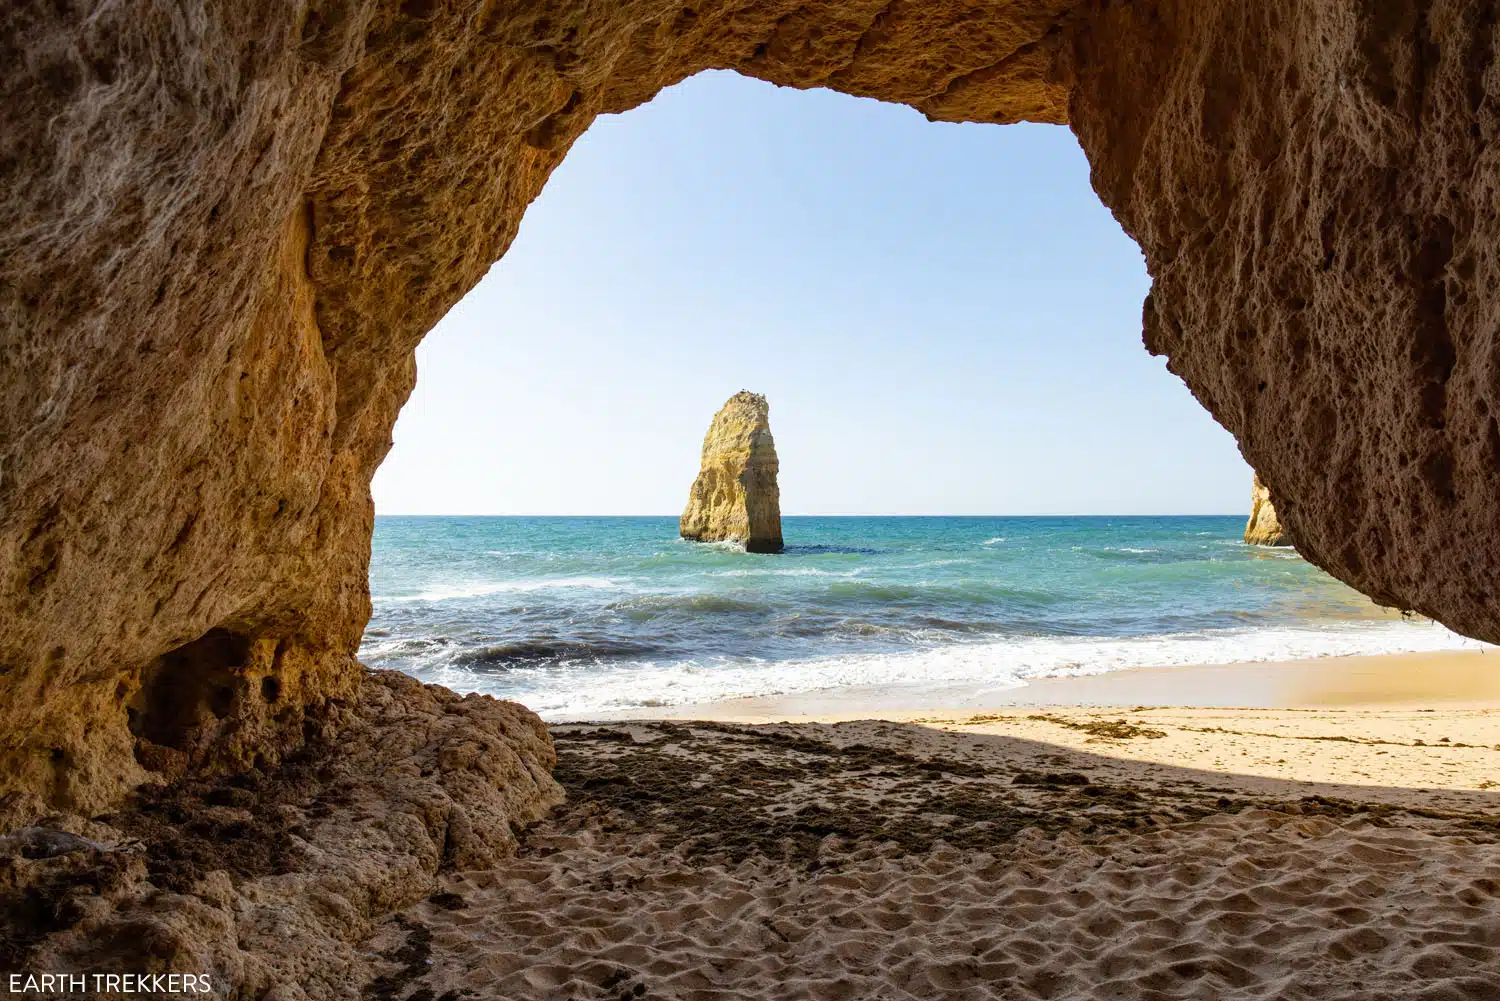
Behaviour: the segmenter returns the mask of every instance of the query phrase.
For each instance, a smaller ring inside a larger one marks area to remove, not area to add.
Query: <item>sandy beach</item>
[[[815,703],[719,707],[718,717],[553,726],[568,803],[524,835],[519,857],[493,870],[446,873],[432,898],[386,921],[368,943],[374,997],[773,999],[1084,998],[1500,998],[1500,705],[1488,672],[1493,653],[1173,669],[1178,705],[1151,704],[1167,681],[1150,671],[1039,684],[1026,694],[1054,701],[951,709],[855,707],[817,717]],[[1197,705],[1220,692],[1225,706]]]

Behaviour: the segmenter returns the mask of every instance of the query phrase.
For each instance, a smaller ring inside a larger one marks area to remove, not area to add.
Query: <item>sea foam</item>
[[[450,663],[432,663],[419,677],[460,690],[485,692],[520,700],[549,720],[585,719],[592,713],[616,713],[638,708],[707,703],[739,698],[793,695],[840,689],[906,687],[919,690],[969,684],[998,692],[1024,686],[1028,680],[1096,675],[1133,668],[1297,660],[1323,657],[1482,648],[1482,644],[1427,621],[1382,621],[1318,627],[1259,628],[1127,638],[1029,637],[951,645],[910,652],[857,654],[788,661],[737,658],[733,660],[603,662],[588,658],[536,668],[513,668],[497,677]]]

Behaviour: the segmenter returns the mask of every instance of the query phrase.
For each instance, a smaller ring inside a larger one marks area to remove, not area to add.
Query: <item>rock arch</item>
[[[306,5],[215,0],[193,7],[139,0],[21,4],[4,17],[0,164],[0,794],[5,818],[53,807],[92,811],[167,768],[233,768],[275,760],[361,685],[354,653],[368,610],[369,482],[414,379],[415,343],[507,249],[527,204],[596,114],[625,111],[700,69],[729,68],[782,85],[829,88],[913,106],[936,120],[1069,122],[1089,155],[1096,191],[1143,249],[1155,283],[1142,311],[1145,341],[1237,437],[1308,557],[1380,601],[1422,611],[1470,635],[1499,641],[1500,362],[1497,233],[1495,6],[1479,0],[704,0],[555,0],[311,0]],[[183,672],[204,674],[203,695],[151,704]]]

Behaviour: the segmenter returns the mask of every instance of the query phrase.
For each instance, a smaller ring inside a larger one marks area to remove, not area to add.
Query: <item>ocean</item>
[[[1243,517],[785,517],[785,553],[752,555],[732,545],[684,543],[673,517],[380,517],[376,519],[370,580],[374,610],[359,655],[368,666],[400,669],[423,680],[520,701],[551,721],[726,699],[869,687],[928,689],[969,684],[1002,692],[1036,678],[1094,674],[1134,667],[1299,659],[1322,656],[1478,647],[1437,624],[1392,615],[1287,550],[1243,545]]]

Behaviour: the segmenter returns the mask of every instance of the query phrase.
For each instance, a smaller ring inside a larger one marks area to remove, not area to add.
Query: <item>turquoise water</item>
[[[1394,619],[1288,550],[1246,546],[1240,541],[1244,520],[1234,517],[920,518],[784,518],[787,551],[778,555],[750,555],[732,546],[683,543],[673,518],[381,517],[376,520],[371,576],[374,612],[360,652],[365,664],[401,669],[425,680],[516,699],[554,720],[638,708],[852,687],[975,685],[1005,690],[1037,677],[1089,674],[1130,667],[1264,660],[1453,647],[1469,644],[1439,625]]]

